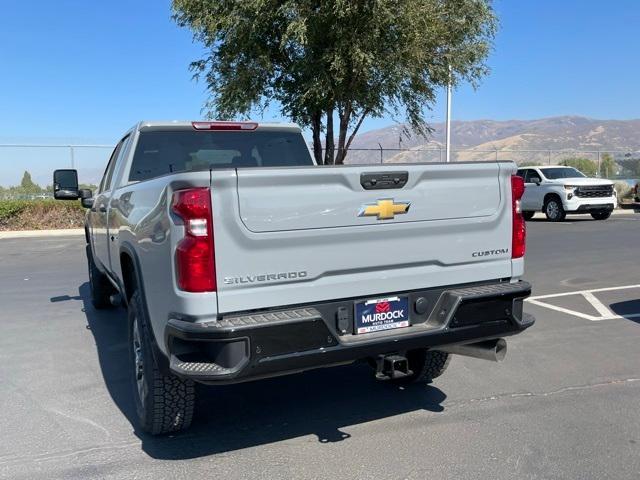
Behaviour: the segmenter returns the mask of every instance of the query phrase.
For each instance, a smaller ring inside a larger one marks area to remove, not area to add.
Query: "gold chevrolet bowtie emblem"
[[[382,220],[393,219],[395,215],[408,213],[410,202],[401,202],[395,203],[394,199],[382,199],[374,203],[363,205],[358,215],[359,216],[377,216],[377,220]]]

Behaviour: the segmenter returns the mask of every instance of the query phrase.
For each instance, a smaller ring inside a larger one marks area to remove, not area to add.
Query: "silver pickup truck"
[[[112,154],[97,192],[79,190],[76,170],[54,171],[55,198],[80,200],[86,208],[86,249],[93,306],[101,309],[122,303],[128,308],[132,383],[141,428],[156,435],[178,430],[190,425],[195,402],[194,383],[230,384],[358,361],[369,362],[377,378],[402,383],[431,381],[445,370],[451,353],[495,360],[503,358],[506,346],[503,337],[519,333],[533,324],[534,318],[523,313],[523,299],[530,294],[530,285],[522,280],[526,229],[518,203],[525,187],[512,162],[483,162],[440,164],[396,164],[353,166],[315,166],[298,126],[244,122],[141,122],[126,133]]]

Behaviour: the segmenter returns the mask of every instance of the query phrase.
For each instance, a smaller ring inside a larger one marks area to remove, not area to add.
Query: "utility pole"
[[[451,104],[451,71],[451,67],[449,64],[449,82],[447,86],[446,116],[446,162],[449,163],[450,161],[450,138]]]

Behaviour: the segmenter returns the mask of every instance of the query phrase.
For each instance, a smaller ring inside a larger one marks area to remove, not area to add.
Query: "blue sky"
[[[43,1],[5,0],[0,18],[0,142],[86,142],[113,143],[123,131],[140,119],[197,119],[206,96],[204,85],[192,80],[187,64],[203,54],[203,48],[193,43],[190,32],[176,26],[170,18],[169,0],[150,0],[95,2],[76,0]],[[460,120],[485,118],[498,119],[526,119],[568,114],[610,119],[640,118],[640,60],[640,0],[593,1],[563,0],[498,0],[494,3],[501,25],[489,63],[493,71],[476,91],[463,85],[454,93],[453,118]],[[444,105],[442,95],[427,117],[434,122],[443,119]],[[393,123],[391,117],[364,122],[364,131]],[[278,110],[268,111],[265,119],[280,119]]]

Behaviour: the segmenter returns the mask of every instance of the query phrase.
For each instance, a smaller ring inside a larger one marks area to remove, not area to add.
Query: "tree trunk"
[[[313,149],[313,153],[317,165],[323,165],[322,146],[321,138],[322,118],[322,113],[319,111],[312,113],[311,124],[312,122]]]
[[[334,141],[333,118],[333,107],[329,107],[326,112],[327,119],[326,120],[325,152],[324,162],[327,166],[334,163]]]
[[[343,164],[352,142],[355,137],[365,118],[369,114],[369,110],[364,110],[361,114],[354,128],[348,138],[346,138],[350,117],[354,112],[349,109],[349,117],[341,118],[340,127],[340,133],[338,158],[336,160],[336,164]],[[344,131],[343,128],[343,123],[344,125]]]
[[[344,108],[340,110],[339,127],[338,145],[338,149],[335,162],[337,164],[343,164],[347,153],[346,146],[346,140],[350,117],[352,112],[351,107],[348,103]]]

